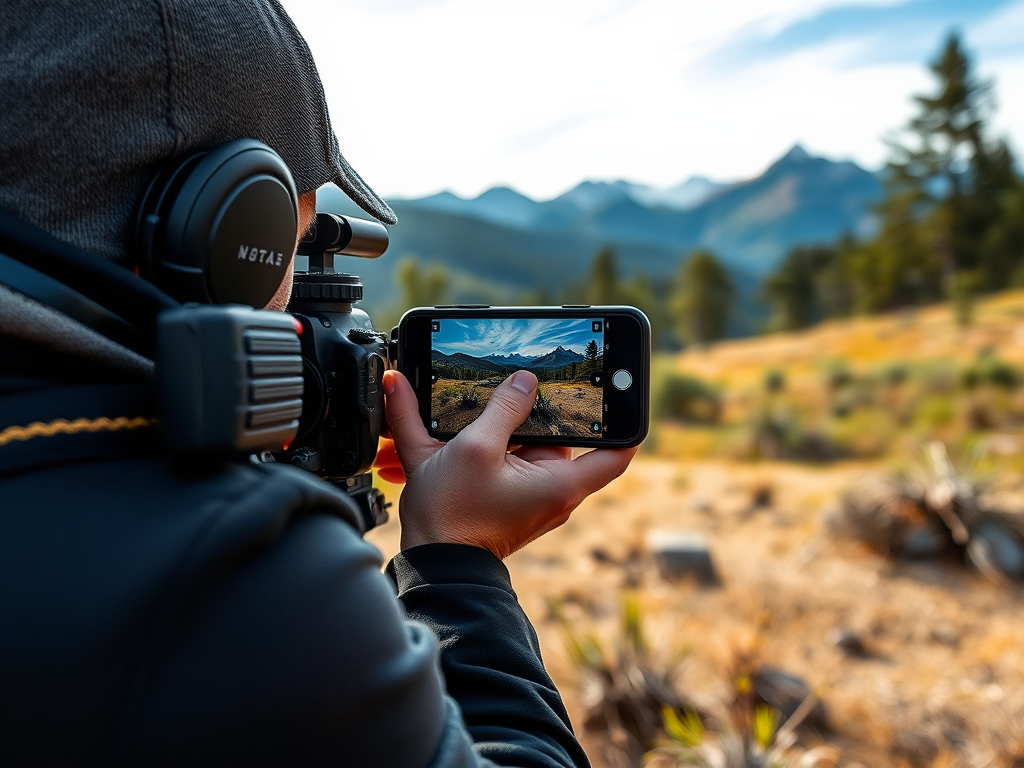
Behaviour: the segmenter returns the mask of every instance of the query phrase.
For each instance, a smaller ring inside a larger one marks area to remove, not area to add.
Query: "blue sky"
[[[952,29],[960,30],[980,76],[996,80],[994,131],[1024,153],[1024,0],[720,0],[702,4],[668,0],[528,0],[484,2],[477,0],[284,0],[318,63],[342,151],[368,182],[386,197],[419,196],[446,189],[472,197],[492,186],[505,184],[541,200],[555,196],[584,180],[620,179],[667,188],[697,173],[724,181],[753,177],[798,142],[815,154],[877,168],[886,160],[885,137],[907,122],[914,112],[913,95],[933,88],[927,65]]]
[[[441,320],[440,332],[432,334],[432,348],[446,354],[460,352],[479,357],[495,354],[506,356],[515,352],[525,357],[537,357],[551,351],[559,345],[582,355],[589,340],[595,339],[602,345],[602,333],[592,333],[592,319],[505,319],[457,320],[448,318]]]
[[[802,51],[842,44],[853,44],[846,56],[846,66],[850,68],[875,66],[891,63],[920,63],[933,58],[939,41],[952,30],[968,30],[1014,5],[1013,0],[911,0],[907,2],[842,4],[824,8],[810,16],[798,19],[769,34],[758,33],[757,27],[738,34],[735,39],[716,50],[708,58],[708,63],[728,71],[738,71]],[[986,46],[988,54],[1013,53],[1008,49],[1009,39],[999,44]],[[1016,42],[1018,48],[1024,45],[1022,38]]]

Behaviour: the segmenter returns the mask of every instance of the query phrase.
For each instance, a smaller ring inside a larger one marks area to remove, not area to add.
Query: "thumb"
[[[494,390],[481,415],[462,432],[474,435],[474,440],[479,440],[479,444],[494,444],[497,450],[499,442],[502,455],[506,451],[509,439],[514,431],[526,421],[536,400],[538,384],[536,376],[529,371],[521,370],[513,374]]]
[[[412,387],[404,375],[397,371],[389,370],[383,373],[382,385],[385,395],[385,415],[398,457],[407,475],[411,475],[426,459],[436,451],[440,443],[429,435],[420,417],[418,400]]]

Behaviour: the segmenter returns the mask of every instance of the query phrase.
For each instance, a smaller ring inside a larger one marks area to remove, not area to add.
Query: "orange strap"
[[[35,422],[24,427],[18,426],[7,427],[0,434],[0,447],[16,441],[25,441],[38,437],[51,437],[57,435],[76,434],[84,432],[93,433],[103,431],[113,431],[130,430],[155,426],[157,422],[156,418],[138,417],[131,419],[122,416],[114,418],[104,417],[93,419],[79,418],[72,421],[65,419],[57,419],[49,423]]]

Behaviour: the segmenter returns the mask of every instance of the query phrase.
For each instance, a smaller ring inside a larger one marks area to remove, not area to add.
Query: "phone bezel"
[[[646,316],[633,306],[612,306],[512,307],[421,307],[410,310],[403,315],[398,328],[398,368],[412,383],[417,396],[421,419],[431,435],[442,441],[450,440],[457,434],[433,431],[429,429],[431,388],[428,377],[417,384],[416,370],[430,370],[431,337],[430,324],[431,319],[459,318],[590,318],[611,321],[610,327],[605,331],[606,354],[604,403],[608,405],[605,420],[608,428],[603,437],[535,436],[514,436],[515,444],[557,445],[574,447],[609,448],[633,447],[643,441],[649,429],[650,347],[650,325]],[[627,391],[616,390],[611,383],[613,372],[623,367],[634,375],[634,382]],[[617,317],[631,322],[614,322]]]

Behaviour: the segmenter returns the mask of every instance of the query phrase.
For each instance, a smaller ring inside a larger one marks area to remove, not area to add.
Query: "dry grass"
[[[546,382],[540,384],[538,402],[527,421],[516,431],[520,435],[592,436],[591,423],[602,421],[602,389],[591,386],[588,382]],[[432,387],[431,413],[439,422],[439,430],[443,432],[455,432],[465,427],[482,413],[494,389],[494,381],[482,382],[439,379]]]
[[[799,675],[826,705],[832,732],[821,735],[838,768],[1021,768],[1024,759],[1024,587],[995,585],[951,560],[916,562],[890,559],[857,542],[834,537],[825,525],[845,490],[892,468],[890,459],[834,461],[824,466],[742,459],[742,434],[729,421],[751,409],[751,392],[763,393],[766,370],[785,369],[785,394],[802,408],[831,408],[838,393],[825,384],[829,361],[843,359],[853,377],[882,374],[894,363],[918,365],[934,378],[927,403],[893,372],[872,407],[898,425],[887,439],[886,456],[907,456],[904,432],[915,441],[957,435],[988,418],[970,402],[942,395],[944,381],[989,347],[1008,363],[1024,366],[1024,292],[1011,292],[979,303],[972,328],[958,329],[948,308],[829,324],[804,332],[721,344],[669,360],[674,369],[722,386],[724,426],[658,424],[656,447],[637,459],[622,478],[586,500],[566,524],[507,560],[521,602],[537,628],[544,657],[595,766],[601,767],[602,742],[584,731],[579,669],[566,649],[563,629],[550,610],[551,600],[561,603],[566,617],[592,629],[607,647],[614,647],[624,591],[635,590],[643,612],[649,653],[668,664],[683,658],[674,681],[681,696],[708,712],[733,695],[727,677],[737,651],[756,640],[759,660]],[[662,582],[641,552],[645,534],[651,528],[693,531],[706,537],[724,585],[716,589]],[[991,445],[992,467],[1024,471],[1024,424],[1010,421],[981,435]],[[388,557],[398,549],[398,527],[395,523],[369,535]],[[851,654],[834,644],[837,629],[859,636],[869,653]],[[871,441],[879,424],[855,421],[843,421],[851,440]],[[1022,485],[1017,481],[1001,489],[1007,502],[1022,506]],[[854,385],[844,384],[852,399],[859,396]]]
[[[1002,756],[1024,753],[1024,642],[1020,638],[1024,591],[997,587],[951,563],[895,563],[863,547],[838,541],[825,530],[822,513],[869,468],[863,464],[813,468],[784,465],[737,465],[725,462],[687,463],[638,459],[618,482],[588,499],[566,525],[508,559],[521,602],[537,627],[546,661],[576,724],[584,722],[578,670],[566,650],[562,630],[549,611],[549,600],[561,600],[570,615],[592,626],[611,648],[616,636],[628,562],[649,527],[698,530],[708,538],[725,586],[715,590],[661,583],[647,564],[633,577],[646,619],[651,652],[670,660],[685,657],[678,676],[679,692],[708,710],[730,695],[722,674],[735,650],[758,631],[761,659],[801,676],[826,704],[834,731],[827,740],[843,754],[839,766],[930,766],[945,750],[951,766],[1014,765]],[[846,627],[864,636],[874,653],[868,659],[851,658],[830,643],[829,633]],[[369,536],[389,556],[397,550],[398,527],[391,524]],[[770,479],[773,490],[772,506],[751,513],[751,496]],[[602,745],[583,732],[582,738],[597,766]]]

